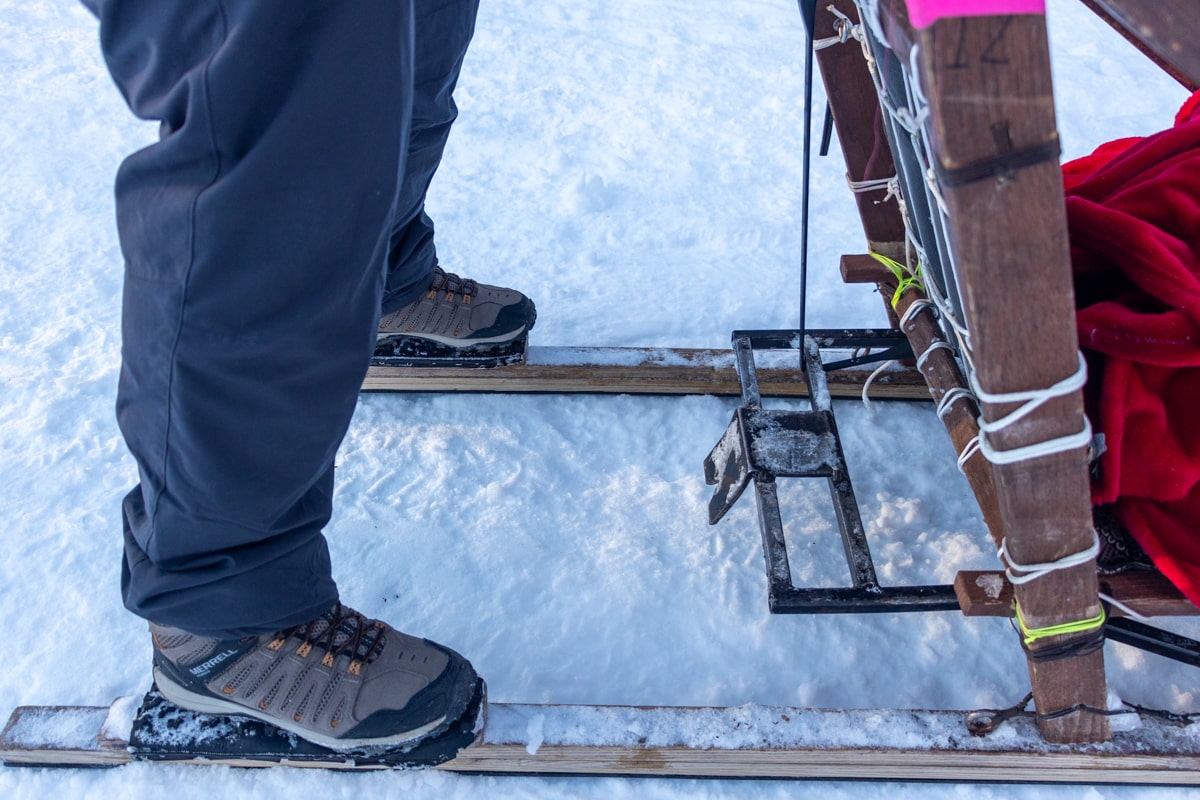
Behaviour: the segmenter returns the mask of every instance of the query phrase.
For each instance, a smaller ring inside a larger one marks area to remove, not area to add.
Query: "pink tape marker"
[[[925,28],[942,18],[993,15],[1026,14],[1045,14],[1045,0],[908,0],[907,6],[910,22],[917,28]]]

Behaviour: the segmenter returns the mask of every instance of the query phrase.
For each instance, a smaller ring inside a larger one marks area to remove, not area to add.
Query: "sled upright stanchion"
[[[1045,21],[1036,4],[993,4],[990,16],[959,6],[889,0],[832,0],[818,6],[814,32],[818,58],[871,255],[898,266],[894,280],[874,270],[892,319],[907,335],[989,529],[1017,583],[1015,594],[1041,733],[1050,742],[1095,742],[1109,738],[1103,659],[1104,617],[1098,595],[1086,456],[1089,434],[1078,389],[1083,376],[1074,327],[1074,302]],[[1160,24],[1168,18],[1186,17],[1185,2],[1141,3],[1123,0],[1083,0],[1111,21],[1118,20],[1152,55],[1183,34]],[[1119,622],[1110,627],[1111,638],[1186,661],[1188,644],[1173,648],[1170,637]],[[1158,61],[1189,87],[1197,77],[1195,58],[1167,47],[1174,55]],[[1200,26],[1189,17],[1180,29]]]
[[[1073,562],[1067,558],[1088,552],[1093,543],[1082,398],[1079,391],[1053,391],[1079,372],[1080,360],[1074,324],[1074,302],[1045,19],[1041,14],[944,17],[916,30],[909,23],[904,3],[891,2],[880,23],[894,62],[907,70],[910,125],[929,165],[912,189],[929,197],[930,211],[941,219],[925,249],[956,287],[949,297],[969,335],[973,392],[982,400],[980,451],[992,464],[1009,566],[1026,575],[1019,565],[1053,565],[1015,588],[1040,730],[1047,741],[1098,742],[1110,737],[1102,649],[1103,631],[1094,558]]]
[[[883,359],[896,354],[895,347],[911,357],[902,335],[889,331],[845,332],[845,336],[803,336],[802,355],[810,389],[810,411],[783,411],[763,409],[758,392],[754,356],[755,349],[794,349],[800,331],[741,331],[733,333],[733,345],[743,389],[743,405],[737,409],[724,435],[705,461],[706,481],[716,487],[708,510],[711,525],[719,521],[753,481],[768,582],[768,604],[772,613],[857,613],[959,610],[953,586],[882,587],[878,580],[841,445],[821,355],[821,343],[830,348],[884,346]],[[780,478],[823,478],[829,486],[852,587],[794,587],[775,482]]]

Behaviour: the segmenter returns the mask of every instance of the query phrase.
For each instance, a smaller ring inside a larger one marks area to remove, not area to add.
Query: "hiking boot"
[[[533,302],[518,291],[483,284],[448,273],[437,267],[429,289],[419,298],[406,306],[384,315],[379,323],[378,341],[382,346],[393,340],[411,338],[426,340],[453,348],[509,343],[532,328],[537,317]]]
[[[154,649],[154,678],[162,695],[179,707],[205,713],[243,715],[274,725],[309,741],[334,750],[374,750],[406,748],[441,733],[463,717],[477,692],[478,678],[470,663],[453,651],[426,640],[411,637],[338,604],[316,620],[278,633],[227,640],[196,636],[179,629],[150,623]]]

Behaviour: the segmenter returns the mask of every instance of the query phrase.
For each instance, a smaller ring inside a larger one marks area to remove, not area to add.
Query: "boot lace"
[[[454,273],[447,273],[439,267],[435,267],[433,280],[430,286],[430,291],[444,291],[450,294],[460,294],[466,297],[474,296],[477,291],[477,282],[471,279],[464,279]]]
[[[318,647],[325,650],[327,654],[325,660],[330,663],[340,655],[348,654],[354,663],[370,663],[381,653],[386,643],[385,624],[377,620],[370,620],[360,613],[337,602],[334,607],[317,619],[281,632],[277,637],[285,640],[294,636],[303,638],[301,648]]]

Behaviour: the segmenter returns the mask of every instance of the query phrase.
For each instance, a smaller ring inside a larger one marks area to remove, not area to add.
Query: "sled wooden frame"
[[[960,284],[974,341],[978,381],[994,394],[1049,386],[1077,369],[1077,343],[1045,19],[1037,14],[946,18],[918,31],[909,24],[904,0],[878,0],[888,46],[907,57],[916,45],[919,78],[930,107],[936,168],[957,185],[943,187]],[[369,391],[557,391],[738,394],[726,351],[644,351],[639,363],[572,365],[565,349],[546,360],[485,372],[372,369],[363,388]],[[964,469],[990,533],[1022,563],[1047,562],[1087,549],[1092,539],[1086,467],[1082,449],[1020,463],[994,466],[977,454],[965,461]],[[882,124],[883,116],[874,85],[858,45],[824,47],[816,54],[851,181],[885,180],[897,171]],[[1108,719],[1083,709],[1104,707],[1106,696],[1102,650],[1081,657],[1045,662],[1029,659],[1030,678],[1039,710],[1080,710],[1040,722],[1041,734],[1051,742],[1099,742],[1110,738]],[[1081,0],[1185,86],[1200,86],[1200,55],[1178,44],[1193,42],[1200,25],[1185,0]],[[1015,596],[1031,629],[1094,617],[1101,610],[1094,564],[1084,564],[1005,591],[1005,599]],[[992,438],[998,449],[1012,449],[1079,431],[1084,421],[1079,393],[1057,399]],[[916,313],[905,327],[915,353],[928,353],[921,370],[935,401],[968,384],[950,350],[928,349],[943,335],[929,312]],[[900,213],[883,188],[855,193],[870,251],[903,259],[905,232]],[[979,435],[978,415],[991,422],[1010,412],[1017,404],[951,404],[943,422],[958,453]],[[840,15],[859,21],[855,0],[818,0],[813,37],[818,40],[839,36]],[[845,256],[841,266],[846,281],[878,283],[885,298],[895,292],[895,280],[869,256]],[[764,395],[806,395],[801,374],[784,370],[766,379]],[[1167,587],[1158,595],[1138,598],[1145,611],[1169,607],[1172,614],[1196,613],[1196,609]],[[923,296],[909,289],[889,313],[895,321]],[[836,397],[856,393],[861,374],[830,386]],[[972,614],[1008,613],[993,603],[974,602],[963,609]],[[908,379],[895,379],[906,388],[881,387],[880,396],[914,396]],[[1033,650],[1058,646],[1066,637],[1053,637],[1033,645]]]
[[[482,738],[437,769],[461,773],[501,775],[885,780],[974,782],[1190,785],[1200,770],[1200,749],[1175,741],[1167,721],[1157,720],[1082,753],[1073,747],[1043,743],[1029,718],[1010,719],[1004,740],[966,736],[962,711],[830,710],[752,706],[725,708],[489,704],[489,721]],[[117,767],[137,760],[118,731],[127,729],[136,698],[123,698],[108,707],[18,707],[0,735],[0,760],[10,767]],[[246,767],[291,767],[341,769],[385,769],[342,762],[306,762],[253,758],[221,761],[190,757],[168,763]],[[929,743],[922,747],[895,746],[888,738]]]
[[[938,176],[948,224],[945,233],[972,342],[978,383],[995,395],[1052,386],[1078,368],[1071,273],[1044,15],[1028,14],[943,18],[920,30],[910,25],[904,0],[877,0],[884,44],[905,65],[912,64],[929,110],[930,167]],[[1092,541],[1085,448],[1013,463],[993,465],[976,452],[963,466],[992,536],[1020,563],[1049,563],[1088,549]],[[854,42],[819,49],[817,57],[851,182],[883,181],[896,173],[877,90],[861,47]],[[1062,714],[1038,720],[1041,734],[1051,742],[1101,742],[1111,737],[1109,719],[1088,709],[1105,709],[1106,691],[1102,650],[1049,662],[1036,659],[1037,651],[1062,646],[1068,635],[1044,638],[1028,646],[1028,667],[1037,709]],[[1082,0],[1186,86],[1195,87],[1200,76],[1200,56],[1188,36],[1200,31],[1193,9],[1179,1]],[[1009,590],[1031,630],[1093,618],[1102,611],[1093,561],[1047,574]],[[991,435],[996,450],[1011,450],[1079,432],[1084,424],[1081,394],[1054,398],[1022,420]],[[902,260],[905,249],[905,222],[883,186],[855,194],[870,250]],[[927,311],[916,313],[905,326],[915,353],[928,353],[922,369],[935,400],[967,385],[949,349],[927,349],[942,336]],[[1012,412],[1018,405],[958,401],[943,419],[959,454],[978,434],[977,414],[990,423]],[[814,40],[845,41],[846,20],[860,22],[859,5],[852,0],[817,0]],[[886,298],[896,290],[896,279],[862,258],[843,259],[846,280],[878,282]],[[1196,609],[1168,588],[1172,613],[1195,613]],[[910,288],[894,310],[900,317],[923,296]],[[974,613],[997,613],[997,604],[975,603]],[[1150,599],[1144,608],[1160,610]]]

